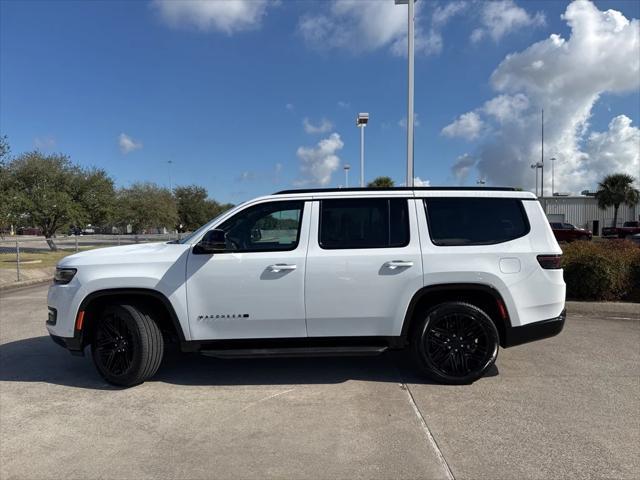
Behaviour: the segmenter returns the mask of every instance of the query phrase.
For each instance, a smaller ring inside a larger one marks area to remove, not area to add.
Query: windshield
[[[189,243],[190,240],[195,237],[207,230],[208,230],[210,224],[215,221],[227,212],[225,211],[214,218],[196,230],[190,233],[178,240],[170,243],[182,244]]]

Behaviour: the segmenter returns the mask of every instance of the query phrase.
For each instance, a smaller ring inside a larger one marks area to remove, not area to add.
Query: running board
[[[343,356],[362,356],[377,355],[382,353],[389,348],[386,346],[337,346],[335,347],[295,347],[273,348],[233,349],[217,349],[201,350],[199,354],[219,358],[260,358],[265,357],[276,358],[299,357],[320,357]]]

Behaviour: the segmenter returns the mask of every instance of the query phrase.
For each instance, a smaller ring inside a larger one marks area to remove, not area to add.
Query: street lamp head
[[[404,5],[408,4],[408,0],[395,0],[395,4],[398,5]],[[414,4],[416,1],[418,0],[414,0]]]
[[[343,167],[345,171],[351,170],[349,169],[351,168],[349,164],[345,164]]]
[[[358,127],[365,126],[368,122],[369,118],[369,114],[367,113],[359,113],[356,120],[356,124]]]

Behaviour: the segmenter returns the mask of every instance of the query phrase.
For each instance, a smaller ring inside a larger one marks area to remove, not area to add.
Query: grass
[[[72,250],[60,250],[54,251],[32,253],[22,253],[21,251],[20,258],[21,262],[20,267],[22,269],[33,269],[38,268],[53,267],[57,264],[59,260],[76,252]],[[10,269],[15,270],[16,266],[16,257],[15,253],[0,253],[0,269]],[[80,251],[92,249],[94,247],[85,247],[78,250]],[[33,263],[25,263],[23,262],[37,261]]]

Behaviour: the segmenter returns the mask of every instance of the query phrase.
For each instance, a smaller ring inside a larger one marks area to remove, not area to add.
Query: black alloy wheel
[[[140,384],[155,374],[161,363],[164,351],[164,342],[162,334],[158,326],[147,309],[142,305],[120,304],[115,303],[105,307],[100,314],[93,329],[92,348],[92,355],[94,363],[98,371],[105,380],[115,385],[128,387]]]
[[[112,310],[102,317],[99,327],[96,333],[95,342],[96,356],[101,367],[111,375],[120,376],[125,374],[130,371],[133,361],[133,346],[134,344],[133,333],[123,318]]]
[[[499,340],[497,329],[489,316],[476,306],[463,302],[446,302],[432,309],[419,324],[412,339],[414,354],[423,372],[436,381],[449,384],[468,384],[480,378],[497,359]]]

